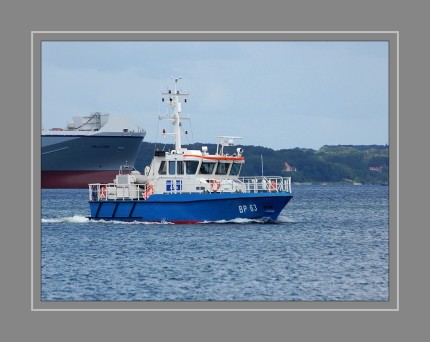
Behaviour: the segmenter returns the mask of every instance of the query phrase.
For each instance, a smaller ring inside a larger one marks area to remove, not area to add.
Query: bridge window
[[[177,164],[177,174],[179,175],[183,175],[184,173],[184,163],[182,161],[178,161]]]
[[[199,162],[197,161],[185,161],[186,173],[187,174],[189,175],[194,174],[196,173]]]
[[[169,175],[175,175],[176,171],[175,173],[176,166],[175,168],[176,162],[174,161],[169,161]]]
[[[219,162],[217,166],[216,173],[218,175],[226,175],[228,172],[228,168],[229,170],[230,163],[223,162]]]
[[[201,174],[212,174],[216,163],[210,162],[202,162],[199,172]]]
[[[241,163],[237,163],[233,162],[230,172],[230,175],[239,175],[242,163],[241,165]]]
[[[167,170],[166,170],[167,168],[166,161],[162,161],[160,165],[158,173],[161,175],[166,175]]]

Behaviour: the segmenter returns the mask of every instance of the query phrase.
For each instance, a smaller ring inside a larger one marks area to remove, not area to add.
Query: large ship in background
[[[107,183],[112,181],[116,176],[121,165],[125,163],[133,165],[137,157],[141,143],[145,137],[146,131],[136,126],[129,117],[96,112],[86,116],[74,116],[65,128],[52,128],[48,130],[42,129],[41,134],[41,188],[87,188],[89,183],[102,181]]]

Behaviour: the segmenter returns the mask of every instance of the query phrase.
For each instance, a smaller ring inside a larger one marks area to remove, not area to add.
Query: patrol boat
[[[242,219],[275,222],[282,210],[292,198],[290,177],[268,176],[240,177],[240,172],[244,163],[243,148],[237,147],[231,156],[226,151],[226,147],[235,146],[235,140],[240,137],[220,136],[216,152],[210,155],[206,146],[202,146],[201,150],[191,150],[181,146],[181,121],[190,117],[181,115],[182,99],[186,104],[188,92],[177,89],[179,78],[174,78],[174,89],[161,93],[168,97],[162,100],[170,107],[168,116],[158,118],[172,121],[174,132],[168,133],[163,129],[163,135],[173,135],[175,139],[175,149],[170,151],[155,151],[151,164],[145,167],[143,174],[128,165],[121,166],[118,174],[112,183],[104,184],[99,183],[89,184],[90,219],[97,220],[164,222],[184,224]]]

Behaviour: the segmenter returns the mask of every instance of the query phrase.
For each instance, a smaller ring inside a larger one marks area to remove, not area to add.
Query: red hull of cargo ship
[[[88,188],[88,184],[93,183],[101,182],[106,183],[111,183],[118,173],[118,170],[83,171],[82,170],[78,171],[41,171],[41,188]]]

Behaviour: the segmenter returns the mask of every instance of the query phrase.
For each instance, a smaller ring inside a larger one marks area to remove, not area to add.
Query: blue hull
[[[152,195],[147,201],[127,200],[112,200],[90,201],[90,219],[99,220],[164,222],[181,223],[196,223],[210,221],[232,220],[240,218],[247,219],[259,219],[275,221],[282,210],[292,197],[291,193],[276,192],[274,193],[218,193],[196,194],[172,194]]]

